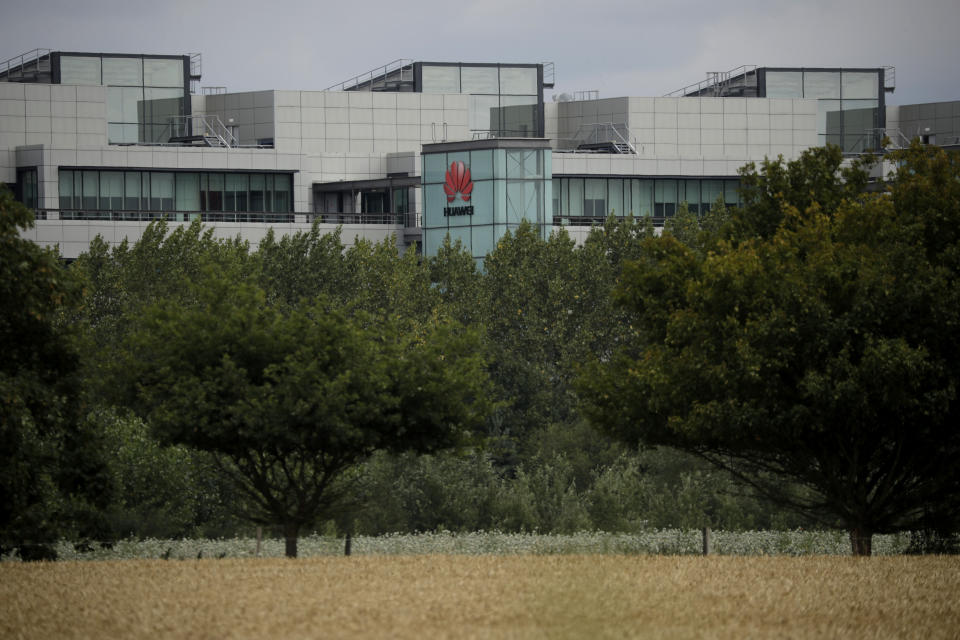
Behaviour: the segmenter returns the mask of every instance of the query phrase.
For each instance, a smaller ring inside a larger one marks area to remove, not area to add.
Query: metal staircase
[[[169,142],[175,144],[182,144],[198,146],[221,147],[230,148],[240,146],[239,141],[223,123],[217,115],[211,114],[195,114],[187,116],[174,116],[170,118],[170,132]]]
[[[14,57],[0,63],[0,82],[51,83],[51,65],[50,58],[51,50],[38,48]]]
[[[592,123],[580,126],[574,136],[578,143],[576,147],[576,152],[595,153],[628,154],[638,155],[636,148],[630,140],[632,134],[624,123]]]
[[[403,91],[408,87],[412,91],[414,83],[413,60],[407,59],[397,59],[382,66],[326,88],[325,91],[386,91],[390,92]]]

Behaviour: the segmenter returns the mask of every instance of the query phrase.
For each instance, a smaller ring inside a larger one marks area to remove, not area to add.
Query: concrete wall
[[[554,174],[600,173],[644,175],[733,176],[744,163],[782,155],[787,159],[797,158],[806,148],[817,145],[817,100],[795,99],[728,98],[641,98],[631,97],[591,101],[548,104],[547,130],[561,141],[570,139],[583,124],[609,122],[627,124],[637,156],[606,156],[603,160],[591,158],[591,154],[558,154],[554,156]]]
[[[932,103],[886,107],[887,129],[898,129],[909,140],[922,135],[932,134],[936,136],[935,141],[937,145],[960,144],[960,101]]]

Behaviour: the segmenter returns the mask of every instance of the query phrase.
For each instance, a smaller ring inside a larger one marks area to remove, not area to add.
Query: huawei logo
[[[447,196],[447,202],[452,203],[458,192],[464,202],[470,202],[471,194],[473,187],[470,171],[462,161],[455,161],[451,163],[450,168],[446,173],[445,183],[443,188]]]

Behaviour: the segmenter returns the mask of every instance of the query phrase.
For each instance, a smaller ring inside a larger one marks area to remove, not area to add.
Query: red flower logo
[[[462,161],[454,161],[447,172],[444,186],[444,190],[447,195],[447,202],[452,203],[458,192],[464,202],[469,202],[473,187],[470,171]]]

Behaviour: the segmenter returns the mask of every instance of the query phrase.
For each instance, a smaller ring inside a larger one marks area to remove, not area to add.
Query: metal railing
[[[729,71],[715,72],[708,72],[706,79],[663,95],[666,97],[680,97],[695,93],[697,94],[709,88],[714,87],[717,92],[721,91],[724,87],[730,85],[731,81],[743,77],[745,82],[746,75],[751,72],[757,70],[757,65],[742,65]]]
[[[71,209],[61,208],[39,208],[35,210],[37,220],[53,220],[50,214],[56,214],[60,221],[100,221],[123,222],[151,222],[155,221],[188,222],[198,219],[203,222],[254,223],[295,223],[295,213],[243,212],[212,212],[190,211],[177,212],[161,211]]]
[[[396,73],[398,82],[413,82],[413,59],[397,59],[386,64],[326,88],[324,91],[345,91],[367,85],[373,90],[378,79],[385,84],[391,74]]]
[[[397,213],[393,212],[373,213],[320,212],[308,214],[307,218],[309,222],[317,221],[323,224],[371,225],[376,224],[380,225],[403,226],[408,228],[419,227],[421,220],[421,213]]]
[[[543,76],[543,85],[549,88],[554,86],[555,82],[555,62],[542,62]]]
[[[216,114],[194,114],[183,116],[171,116],[169,125],[170,135],[169,140],[193,138],[201,139],[211,146],[230,147],[240,146],[237,139]]]
[[[41,72],[40,65],[41,60],[46,57],[49,58],[51,51],[50,49],[37,48],[6,60],[0,63],[0,76],[7,76],[14,70],[18,69],[22,72],[26,70],[28,64],[35,63],[37,73]]]

